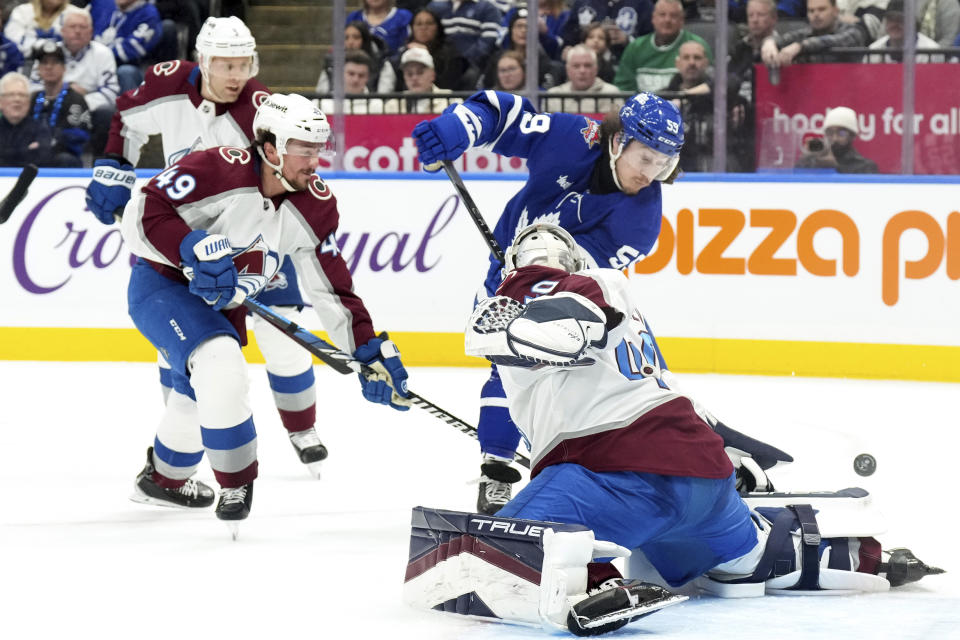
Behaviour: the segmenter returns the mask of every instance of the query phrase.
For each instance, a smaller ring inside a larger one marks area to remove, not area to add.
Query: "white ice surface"
[[[320,481],[311,479],[295,458],[275,412],[262,367],[252,367],[252,400],[258,429],[260,468],[253,510],[235,543],[211,511],[191,512],[144,506],[126,500],[162,409],[155,368],[148,364],[0,363],[0,638],[230,639],[381,638],[389,640],[544,638],[543,631],[408,609],[400,601],[407,554],[410,508],[419,505],[472,511],[477,488],[467,482],[480,474],[475,442],[419,409],[401,414],[362,401],[356,379],[317,367],[320,435],[331,451]],[[909,546],[922,560],[950,571],[884,594],[837,597],[772,597],[735,601],[702,596],[634,623],[611,638],[843,638],[960,638],[960,567],[957,543],[958,385],[902,382],[684,375],[688,388],[728,424],[789,451],[797,461],[774,475],[780,489],[833,489],[858,485],[869,489],[890,523],[883,546]],[[417,392],[473,424],[477,419],[477,391],[486,373],[480,369],[414,369],[409,384]],[[877,457],[878,471],[866,479],[853,474],[852,459],[862,451]],[[212,484],[212,475],[205,462],[198,477]]]

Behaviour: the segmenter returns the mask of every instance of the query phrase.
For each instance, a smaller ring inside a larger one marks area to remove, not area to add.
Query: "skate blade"
[[[306,463],[305,466],[312,477],[319,480],[321,477],[322,461],[317,461],[310,463]]]
[[[605,615],[580,623],[581,628],[585,629],[589,629],[601,626],[625,617],[629,617],[631,621],[651,614],[669,606],[680,603],[689,599],[687,595],[671,594],[670,595],[647,603],[642,606],[629,610],[629,612],[618,612],[611,614]]]
[[[239,521],[223,521],[231,535],[232,541],[237,541],[239,534]]]
[[[176,509],[183,510],[197,509],[203,507],[190,507],[151,497],[142,492],[137,489],[129,496],[130,500],[137,503]]]

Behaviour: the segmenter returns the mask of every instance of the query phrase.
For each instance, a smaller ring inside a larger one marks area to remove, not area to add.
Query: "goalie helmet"
[[[511,246],[506,250],[504,272],[509,273],[521,267],[535,264],[564,270],[571,273],[584,269],[586,264],[582,256],[582,251],[568,232],[560,226],[550,223],[539,222],[526,227],[519,232]]]
[[[209,73],[210,62],[213,57],[252,57],[250,77],[256,76],[258,72],[258,56],[256,50],[256,42],[248,27],[238,18],[234,16],[228,17],[210,17],[203,24],[196,40],[195,47],[200,68],[205,75]]]

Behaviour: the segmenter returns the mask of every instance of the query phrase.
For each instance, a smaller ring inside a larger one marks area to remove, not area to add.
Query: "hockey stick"
[[[12,214],[15,209],[22,201],[25,197],[29,187],[37,175],[38,169],[36,165],[28,164],[22,170],[15,184],[9,193],[0,204],[0,224],[6,222]]]
[[[370,367],[360,362],[331,344],[321,339],[257,301],[246,298],[242,303],[248,310],[262,318],[285,334],[323,362],[342,374],[362,373],[367,374],[373,371]],[[475,427],[461,420],[452,414],[412,391],[408,391],[412,403],[422,409],[473,438],[478,440],[478,433]],[[517,451],[515,458],[518,463],[529,469],[531,460]]]
[[[451,161],[445,160],[440,163],[431,164],[427,168],[434,171],[441,164],[475,224],[483,236],[485,241],[494,257],[502,263],[504,262],[504,254],[492,232],[482,216],[478,207],[467,190],[459,174]]]

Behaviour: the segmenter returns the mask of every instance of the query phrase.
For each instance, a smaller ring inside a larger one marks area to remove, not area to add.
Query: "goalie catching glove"
[[[498,365],[529,367],[536,364],[567,366],[591,364],[594,360],[583,357],[589,347],[604,348],[607,340],[607,316],[600,307],[585,297],[574,293],[562,292],[533,299],[525,305],[504,296],[488,298],[477,305],[469,321],[466,343],[466,354],[484,357]]]
[[[353,355],[355,359],[365,365],[364,371],[358,375],[362,386],[363,397],[371,402],[388,405],[395,409],[403,411],[408,410],[411,404],[407,387],[408,375],[400,359],[400,354],[396,346],[392,341],[381,338],[373,338],[367,343],[357,348]]]

